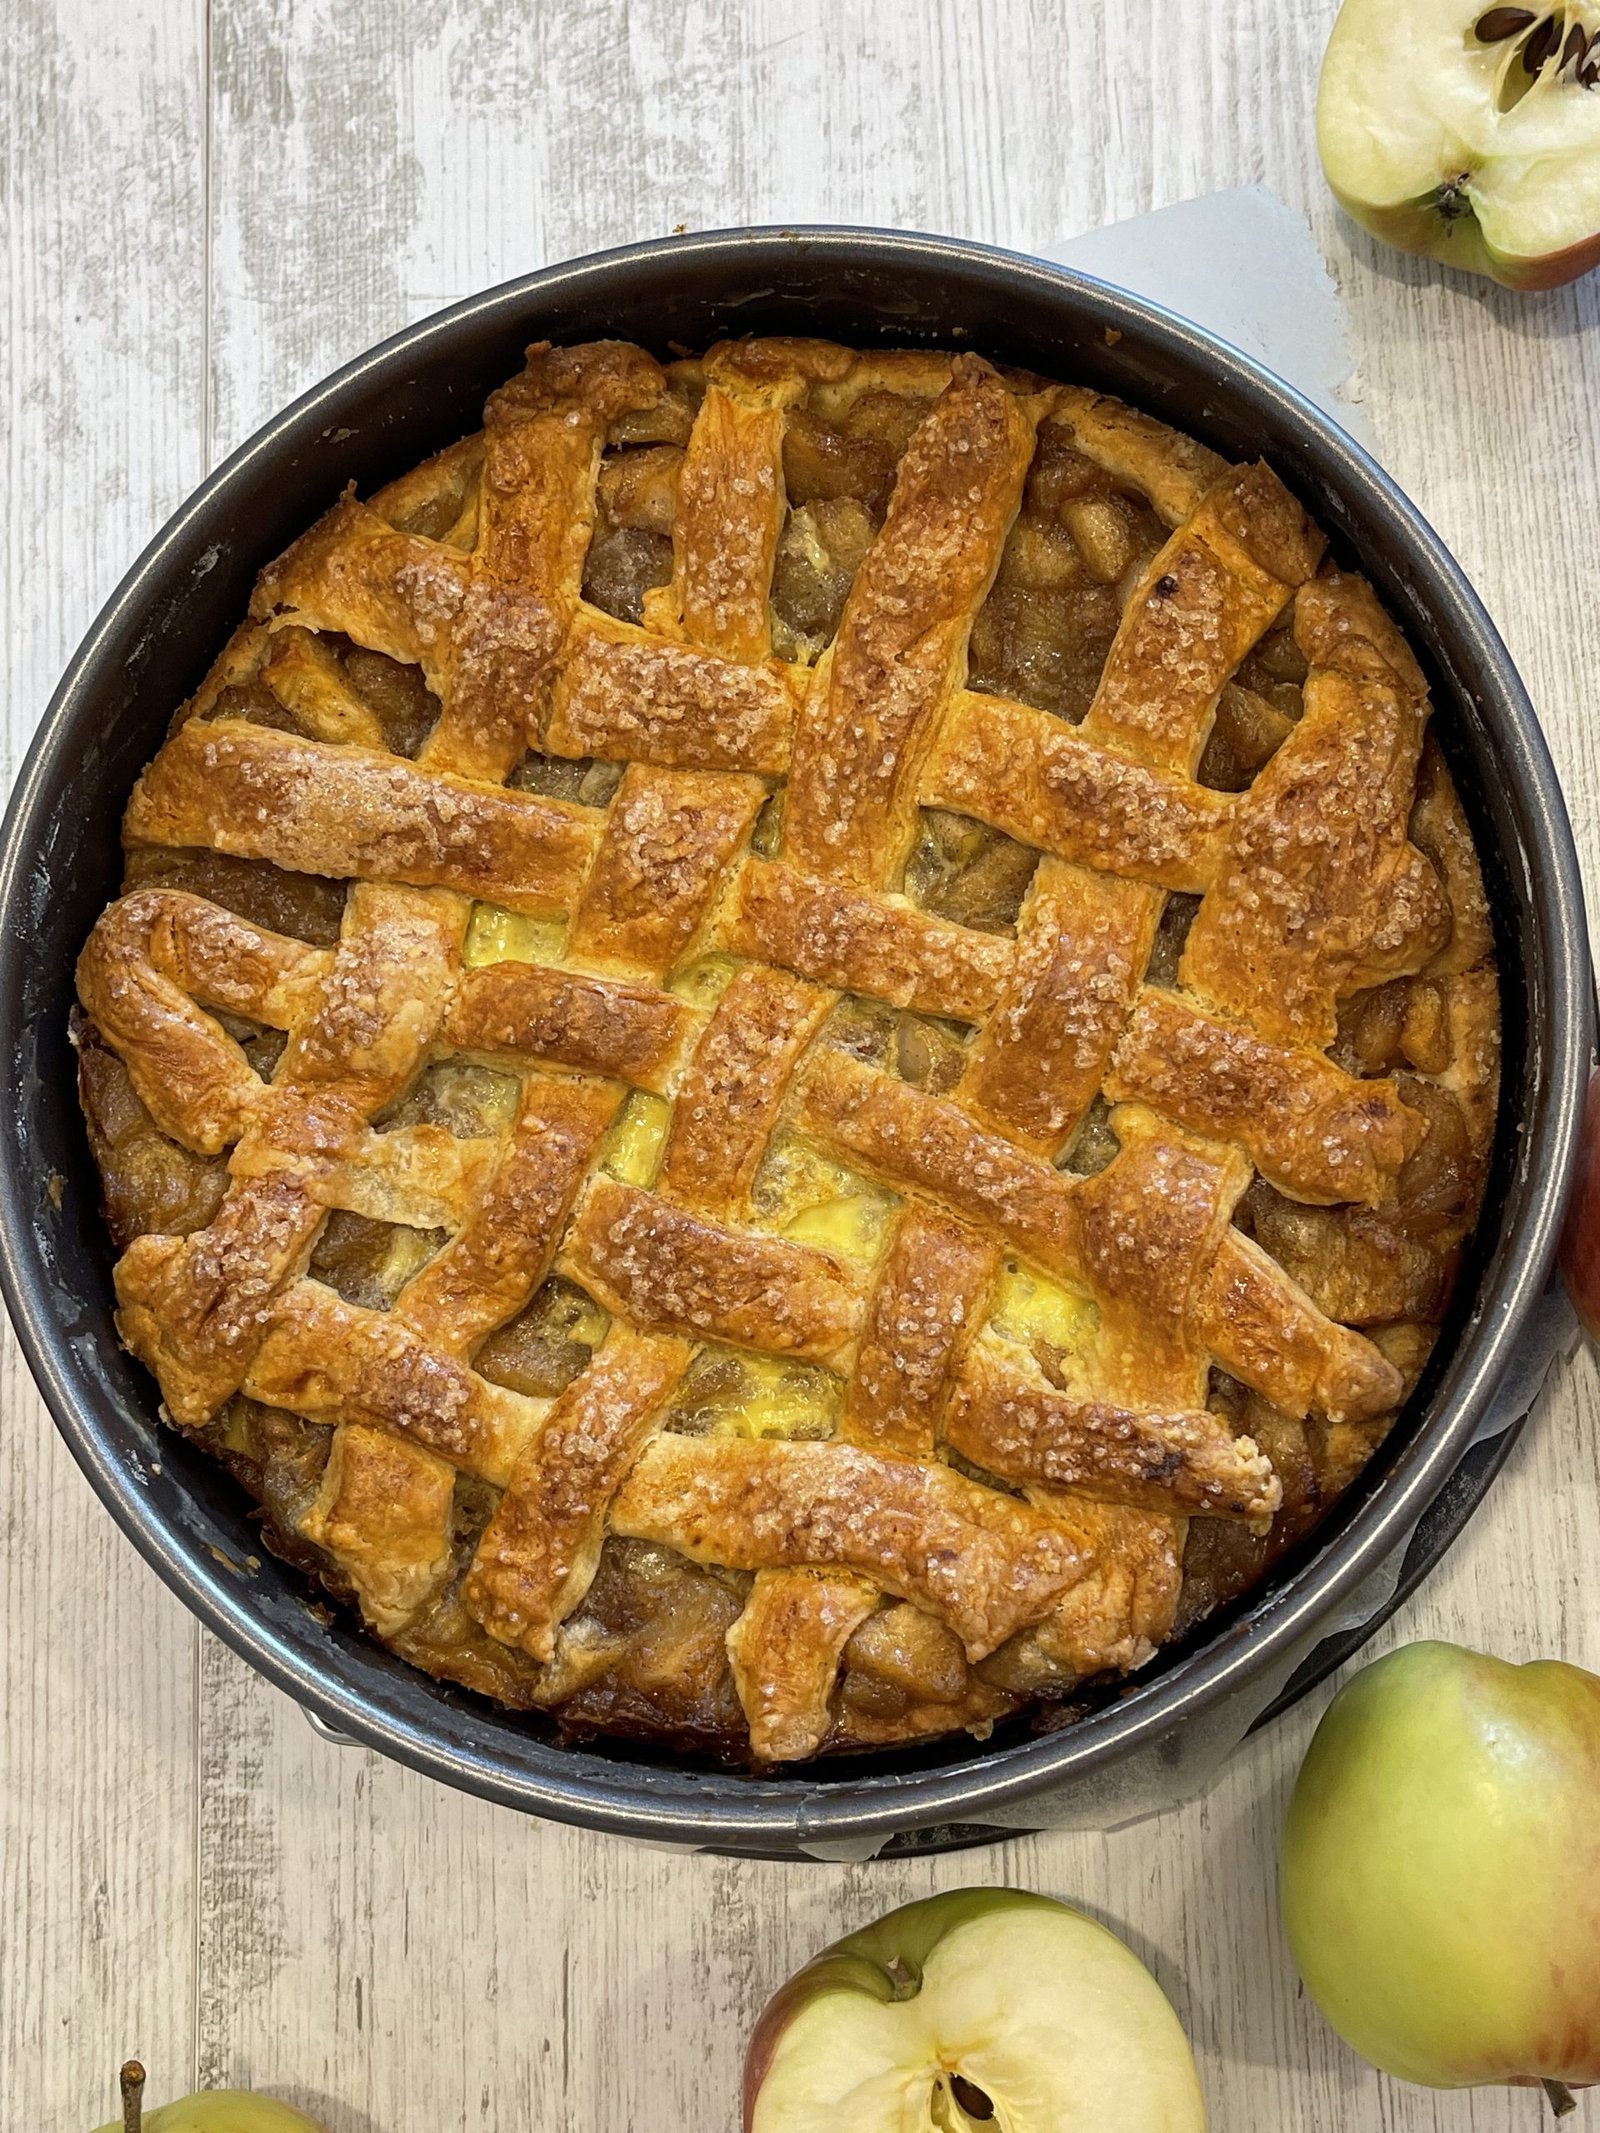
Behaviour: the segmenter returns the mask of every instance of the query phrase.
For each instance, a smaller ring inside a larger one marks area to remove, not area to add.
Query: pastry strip
[[[358,1143],[368,1120],[407,1086],[434,1036],[449,996],[465,913],[455,898],[361,884],[348,900],[341,942],[290,1036],[274,1086],[257,1101],[231,1162],[232,1184],[213,1223],[183,1239],[149,1235],[136,1239],[115,1270],[120,1330],[127,1345],[154,1371],[174,1419],[192,1425],[207,1421],[240,1385],[257,1347],[274,1321],[280,1291],[307,1263],[326,1210],[319,1189]]]
[[[957,696],[936,741],[921,790],[928,803],[969,813],[1020,840],[1087,868],[1190,893],[1206,888],[1221,862],[1225,834],[1236,804],[1233,796],[1203,788],[1170,771],[1136,762],[1084,739],[1082,731],[1043,711],[965,692]]]
[[[449,888],[536,915],[561,911],[579,891],[597,836],[590,811],[558,801],[429,771],[395,757],[311,741],[232,718],[183,725],[143,774],[130,801],[124,830],[131,843],[209,846],[309,874]]]
[[[736,953],[780,964],[819,983],[888,1000],[895,1005],[963,1019],[978,1019],[994,1004],[1011,969],[1015,954],[1009,941],[932,918],[902,899],[860,894],[809,878],[787,865],[752,858],[742,870],[726,944]]]
[[[704,1441],[662,1434],[649,1442],[613,1501],[613,1530],[676,1547],[696,1559],[749,1570],[838,1565],[924,1607],[954,1628],[971,1657],[978,1659],[1043,1612],[1082,1573],[1082,1556],[1056,1527],[1024,1503],[977,1485],[946,1466],[888,1459],[842,1443]]]
[[[714,1339],[767,1352],[835,1364],[850,1350],[859,1326],[862,1295],[839,1262],[825,1253],[777,1238],[719,1228],[649,1192],[598,1176],[583,1196],[562,1253],[574,1276],[609,1309],[636,1324],[694,1339]]]
[[[975,1344],[952,1395],[946,1425],[948,1443],[975,1464],[1007,1479],[1069,1490],[1138,1508],[1232,1518],[1264,1526],[1281,1502],[1281,1488],[1269,1462],[1248,1438],[1235,1439],[1224,1418],[1202,1409],[1164,1413],[1061,1392],[1001,1359],[1005,1345],[991,1339]]]
[[[1033,426],[1022,406],[981,358],[960,358],[953,364],[949,387],[914,434],[901,462],[884,527],[855,576],[831,652],[818,667],[796,735],[785,819],[785,854],[804,871],[854,888],[881,889],[902,864],[914,836],[917,785],[937,714],[961,677],[970,625],[993,579],[1033,452]]]
[[[1346,993],[1425,966],[1448,937],[1450,921],[1439,878],[1407,836],[1427,705],[1374,657],[1371,671],[1314,666],[1305,688],[1305,715],[1244,798],[1229,853],[1191,928],[1180,966],[1180,983],[1207,1002],[1250,1023],[1262,1038],[1324,1048],[1337,1034],[1336,1002]],[[1351,618],[1359,624],[1364,586],[1351,594]],[[1342,805],[1330,811],[1328,793],[1339,792]]]
[[[754,772],[780,776],[788,767],[797,698],[782,668],[741,665],[697,647],[663,640],[586,609],[574,624],[569,655],[555,691],[546,744],[555,753],[571,757],[600,756],[688,770]]]
[[[1098,1093],[1152,948],[1163,899],[1157,890],[1100,876],[1047,857],[1037,869],[1019,920],[1015,966],[995,1011],[978,1034],[957,1096],[978,1120],[1040,1155],[1054,1156],[1072,1135]]]
[[[333,743],[348,743],[382,750],[387,744],[382,721],[346,683],[334,655],[314,632],[291,626],[275,634],[259,674],[277,699],[314,738]]]
[[[709,386],[695,421],[684,460],[674,530],[674,578],[670,596],[685,636],[740,663],[764,660],[771,652],[768,596],[784,510],[782,471],[783,402],[797,396],[799,382],[789,377],[775,389],[731,392],[715,381]],[[646,611],[653,622],[662,619],[657,603]]]
[[[609,808],[594,862],[574,915],[568,947],[572,956],[659,977],[686,952],[767,794],[760,780],[728,774],[632,767],[628,769]]]
[[[262,574],[251,602],[251,616],[275,625],[342,633],[361,646],[419,666],[435,695],[445,689],[450,637],[472,575],[468,557],[419,536],[397,531],[377,511],[348,495]]]
[[[965,1224],[925,1206],[911,1204],[903,1214],[870,1300],[856,1368],[848,1387],[840,1431],[845,1439],[887,1455],[933,1457],[945,1398],[972,1335],[985,1320],[1001,1257],[993,1243]]]
[[[1010,1142],[981,1130],[956,1104],[933,1097],[836,1052],[823,1052],[808,1078],[801,1105],[801,1122],[828,1150],[892,1186],[929,1194],[975,1223],[995,1230],[1042,1267],[1072,1280],[1079,1275],[1080,1247],[1073,1182],[1047,1164],[1019,1152]]]
[[[751,1753],[758,1762],[800,1761],[817,1753],[831,1724],[831,1705],[841,1654],[853,1631],[880,1604],[878,1587],[859,1578],[800,1570],[763,1571],[756,1578],[745,1608],[728,1633],[727,1644],[734,1681],[749,1728]]]
[[[277,1300],[243,1382],[248,1396],[322,1423],[352,1423],[389,1431],[498,1486],[506,1485],[522,1447],[538,1428],[544,1404],[490,1383],[437,1351],[395,1313],[360,1309],[315,1279],[294,1283]]]
[[[107,1040],[124,1059],[136,1091],[161,1129],[199,1153],[217,1153],[240,1137],[262,1093],[262,1084],[234,1040],[197,1002],[287,1027],[330,964],[326,954],[262,930],[206,901],[177,891],[144,890],[123,898],[100,919],[81,954],[77,973],[80,996]]]
[[[1235,1139],[1245,1147],[1264,1176],[1294,1198],[1315,1202],[1380,1203],[1423,1134],[1423,1121],[1403,1104],[1393,1080],[1352,1078],[1318,1052],[1272,1044],[1238,1025],[1207,1016],[1171,992],[1147,987],[1139,997],[1105,1082],[1109,1100],[1137,1098],[1198,1131]]]
[[[833,1004],[831,995],[778,971],[752,966],[738,973],[718,1002],[680,1084],[664,1146],[660,1188],[710,1218],[733,1221],[748,1218],[750,1189],[770,1141],[796,1063]]]
[[[653,358],[624,342],[597,342],[569,349],[534,346],[524,371],[491,396],[485,412],[485,452],[477,543],[461,608],[454,621],[442,714],[425,752],[430,767],[490,780],[504,779],[527,748],[539,742],[569,625],[576,609],[593,523],[601,451],[609,423],[658,399],[665,381]]]
[[[699,1017],[679,1001],[654,989],[595,978],[548,966],[508,961],[464,972],[444,1023],[445,1042],[464,1053],[554,1064],[622,1079],[634,1086],[663,1093],[670,1089],[699,1027]]]
[[[461,1359],[521,1309],[548,1272],[571,1209],[600,1142],[618,1109],[621,1093],[615,1083],[530,1079],[524,1088],[516,1121],[484,1191],[449,1243],[411,1281],[396,1300],[394,1311],[443,1354]]]
[[[544,1662],[554,1656],[556,1629],[580,1604],[595,1576],[610,1502],[688,1362],[690,1350],[679,1341],[619,1333],[609,1339],[587,1370],[560,1396],[521,1455],[480,1542],[463,1589],[466,1607],[491,1635]]]
[[[1108,745],[1154,768],[1193,776],[1224,684],[1320,560],[1324,540],[1269,469],[1259,465],[1230,469],[1202,499],[1193,514],[1152,561],[1128,603],[1082,731],[1086,741]]]
[[[440,1589],[450,1569],[455,1473],[449,1462],[380,1428],[351,1423],[335,1430],[318,1495],[298,1524],[298,1533],[334,1556],[354,1586],[364,1619],[381,1634],[394,1634]]]

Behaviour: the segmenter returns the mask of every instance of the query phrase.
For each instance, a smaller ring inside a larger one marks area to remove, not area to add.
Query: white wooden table
[[[70,650],[134,552],[215,460],[301,387],[409,319],[536,264],[684,226],[808,219],[943,229],[1024,247],[1201,191],[1260,180],[1308,211],[1347,298],[1385,456],[1473,574],[1523,666],[1562,770],[1592,882],[1600,881],[1594,676],[1600,481],[1600,283],[1523,299],[1378,252],[1331,211],[1314,167],[1309,104],[1333,0],[213,0],[208,0],[10,0],[0,41],[0,377],[5,395],[0,634],[7,746],[15,761]],[[108,2115],[115,2065],[137,2049],[162,2096],[202,2083],[254,2083],[306,2103],[338,2133],[620,2133],[732,2128],[742,2037],[767,1992],[818,1944],[903,1898],[998,1877],[1079,1899],[1150,1959],[1194,2035],[1218,2133],[1535,2127],[1529,2093],[1437,2097],[1380,2080],[1338,2044],[1298,1993],[1275,1916],[1272,1854],[1285,1791],[1322,1697],[1241,1753],[1203,1800],[1121,1834],[1038,1837],[952,1858],[843,1869],[674,1857],[518,1818],[316,1737],[296,1710],[198,1629],[112,1528],[57,1439],[8,1341],[0,1411],[0,2122],[23,2133],[82,2128]],[[1600,1476],[1593,1363],[1564,1370],[1477,1523],[1381,1642],[1432,1634],[1600,1666]]]

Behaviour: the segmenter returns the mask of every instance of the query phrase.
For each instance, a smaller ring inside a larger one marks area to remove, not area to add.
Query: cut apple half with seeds
[[[1326,177],[1342,205],[1368,231],[1392,245],[1526,289],[1555,287],[1600,265],[1600,0],[1546,7],[1488,7],[1465,0],[1345,0],[1327,50],[1318,98],[1318,144]]]
[[[1102,2133],[1204,2133],[1205,2115],[1194,2060],[1176,2015],[1149,1971],[1114,1934],[1067,1905],[1023,1891],[988,1888],[957,1891],[903,1907],[823,1952],[786,1984],[768,2005],[751,2040],[745,2071],[745,2133]]]

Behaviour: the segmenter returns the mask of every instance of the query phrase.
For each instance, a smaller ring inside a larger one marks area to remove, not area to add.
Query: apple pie
[[[164,1412],[256,1498],[265,1536],[410,1663],[582,1737],[612,1733],[757,1767],[1072,1714],[1250,1586],[1330,1508],[1391,1428],[1435,1341],[1481,1197],[1496,1113],[1499,1014],[1491,929],[1470,829],[1428,722],[1427,683],[1398,629],[1267,465],[1236,465],[1116,400],[960,353],[859,353],[820,340],[748,339],[667,364],[626,343],[534,348],[470,436],[364,501],[349,492],[262,575],[245,619],[131,794],[124,887],[83,948],[76,1033],[83,1103],[113,1240],[120,1335],[158,1382]]]

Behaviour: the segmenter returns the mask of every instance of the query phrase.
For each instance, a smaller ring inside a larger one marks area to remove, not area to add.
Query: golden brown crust
[[[1426,727],[1424,677],[1366,584],[1320,564],[1322,537],[1268,470],[1235,467],[1116,403],[964,357],[738,341],[667,369],[623,343],[536,349],[469,438],[364,503],[347,496],[281,558],[130,802],[128,893],[101,918],[80,960],[79,1079],[117,1243],[119,1324],[167,1403],[260,1491],[276,1546],[317,1567],[400,1654],[516,1706],[775,1763],[995,1721],[1105,1669],[1129,1669],[1306,1530],[1379,1442],[1434,1337],[1483,1190],[1495,1123],[1499,1021],[1490,918],[1468,824]]]
[[[626,772],[609,809],[593,865],[576,906],[569,944],[570,953],[581,959],[660,977],[685,953],[704,920],[731,859],[747,835],[767,792],[757,779],[732,775],[633,767]]]
[[[821,1057],[805,1086],[800,1116],[806,1129],[848,1161],[897,1189],[912,1189],[937,1199],[972,1222],[992,1230],[1047,1270],[1070,1278],[1077,1272],[1079,1243],[1073,1182],[1047,1164],[1018,1152],[1008,1140],[980,1129],[955,1103],[936,1099],[838,1053]]]
[[[449,1242],[402,1291],[393,1308],[426,1340],[447,1355],[463,1356],[520,1310],[549,1270],[579,1189],[621,1098],[615,1084],[529,1078],[524,1085],[517,1117],[490,1175]]]
[[[285,1028],[295,1019],[306,988],[326,973],[328,956],[257,928],[201,899],[178,892],[151,890],[128,896],[110,908],[85,945],[78,968],[79,995],[105,1038],[125,1060],[135,1090],[160,1128],[196,1152],[216,1153],[240,1138],[262,1087],[239,1046],[198,1002]]]
[[[1258,466],[1233,470],[1222,478],[1149,565],[1125,612],[1083,730],[1087,739],[1117,748],[1153,768],[1193,775],[1222,687],[1315,565],[1323,541],[1267,468]],[[1264,519],[1261,556],[1242,545],[1241,529]]]
[[[960,677],[970,625],[993,576],[1032,455],[1033,427],[987,363],[963,357],[952,368],[951,384],[914,437],[900,468],[885,527],[856,577],[832,651],[820,668],[798,728],[788,790],[785,844],[797,863],[823,879],[866,889],[881,889],[909,847],[917,779],[938,711]]]
[[[681,1002],[657,991],[534,964],[504,963],[464,973],[444,1025],[445,1041],[461,1051],[551,1063],[615,1077],[647,1090],[667,1088],[694,1038],[697,1018]]]
[[[368,648],[419,666],[436,692],[445,686],[445,662],[451,629],[466,597],[471,568],[465,558],[430,541],[399,531],[375,510],[347,496],[262,574],[250,607],[253,617],[283,626],[342,633]]]
[[[298,1280],[274,1301],[265,1334],[248,1365],[243,1387],[250,1397],[324,1423],[355,1423],[395,1433],[469,1473],[504,1488],[521,1449],[539,1425],[539,1403],[492,1384],[435,1351],[394,1312],[371,1311],[349,1305],[318,1280]]]
[[[930,918],[903,899],[857,894],[808,877],[788,865],[753,859],[742,869],[726,939],[732,951],[784,966],[823,985],[891,1001],[894,1005],[976,1020],[996,1002],[1015,957],[1006,940]]]
[[[1111,1115],[1121,1148],[1115,1160],[1077,1188],[1080,1274],[1099,1308],[1103,1383],[1117,1398],[1153,1408],[1201,1406],[1211,1358],[1193,1306],[1197,1287],[1232,1235],[1230,1217],[1249,1180],[1249,1165],[1233,1145],[1180,1134],[1155,1114],[1128,1104]]]
[[[709,1216],[730,1221],[748,1217],[751,1186],[769,1144],[796,1064],[833,1003],[828,993],[776,971],[754,965],[739,972],[716,1005],[679,1086],[662,1158],[661,1189]]]
[[[129,841],[174,845],[204,844],[300,872],[449,889],[535,914],[563,910],[577,892],[594,851],[595,831],[584,810],[552,800],[429,771],[373,751],[306,741],[238,720],[191,721],[176,733],[136,786],[124,826]]]
[[[382,1429],[351,1422],[335,1430],[319,1494],[300,1522],[298,1532],[328,1552],[352,1581],[366,1618],[381,1632],[398,1630],[428,1602],[450,1571],[454,1470],[445,1460]]]
[[[1006,990],[973,1046],[970,1065],[959,1086],[959,1097],[978,1119],[1037,1153],[1053,1156],[1076,1129],[1105,1080],[1107,1068],[1153,945],[1162,900],[1157,892],[1046,858],[1037,869],[1019,921],[1016,960]]]
[[[1171,992],[1144,988],[1122,1038],[1105,1087],[1111,1101],[1135,1097],[1187,1125],[1235,1139],[1248,1151],[1260,1172],[1292,1197],[1310,1201],[1376,1203],[1382,1200],[1423,1134],[1422,1121],[1404,1106],[1393,1081],[1352,1078],[1318,1053],[1269,1043],[1241,1027],[1205,1015]]]
[[[838,1564],[926,1608],[956,1631],[971,1658],[981,1658],[1045,1608],[1079,1574],[1079,1553],[1053,1523],[1015,1499],[984,1488],[941,1464],[886,1459],[855,1447],[797,1442],[709,1442],[663,1434],[648,1444],[613,1502],[613,1526],[624,1535],[668,1542],[692,1558],[749,1570]]]
[[[1425,966],[1449,937],[1450,915],[1438,874],[1407,837],[1427,702],[1413,692],[1414,668],[1407,654],[1398,669],[1374,649],[1371,592],[1362,582],[1332,576],[1307,590],[1299,633],[1312,664],[1302,721],[1261,774],[1240,810],[1230,850],[1191,931],[1180,970],[1181,982],[1205,999],[1250,1021],[1262,1036],[1322,1048],[1337,1035],[1336,1003],[1342,995]]]
[[[825,1363],[841,1360],[853,1344],[861,1314],[861,1292],[841,1264],[823,1252],[772,1237],[717,1227],[639,1188],[599,1176],[583,1196],[563,1250],[572,1274],[613,1312],[637,1324],[694,1339],[716,1339],[771,1354],[801,1356]]]
[[[607,1509],[655,1418],[687,1364],[690,1350],[677,1340],[620,1335],[607,1344],[590,1368],[558,1400],[519,1459],[477,1549],[464,1591],[466,1606],[492,1635],[542,1661],[553,1657],[557,1627],[579,1606],[598,1565]]]
[[[1195,1302],[1196,1323],[1219,1364],[1292,1416],[1317,1412],[1332,1420],[1369,1420],[1395,1408],[1403,1392],[1399,1374],[1371,1344],[1323,1315],[1267,1254],[1239,1234],[1231,1231],[1209,1268]]]
[[[670,599],[683,632],[693,641],[743,664],[764,660],[772,652],[768,597],[784,508],[781,461],[783,425],[780,403],[796,396],[794,384],[734,395],[715,383],[706,394],[690,437],[680,481],[674,531],[674,577]]]
[[[435,766],[490,780],[504,777],[539,738],[568,627],[575,611],[593,522],[595,489],[606,429],[620,415],[649,406],[662,393],[663,375],[650,357],[627,344],[603,342],[572,350],[534,347],[524,372],[493,396],[487,406],[479,530],[467,589],[452,634],[452,658],[440,721],[428,749]]]
[[[1035,1487],[1028,1489],[1029,1500],[1056,1519],[1091,1564],[1090,1571],[1057,1602],[1053,1610],[1007,1654],[1017,1672],[1042,1661],[1042,1680],[1058,1687],[1109,1669],[1127,1671],[1142,1666],[1172,1633],[1184,1579],[1185,1520],[1099,1500],[1082,1492],[1062,1493]]]
[[[751,1753],[758,1762],[794,1761],[814,1756],[828,1733],[841,1656],[855,1629],[879,1606],[880,1588],[866,1580],[808,1571],[781,1570],[759,1573],[743,1612],[728,1633],[727,1646],[735,1684],[749,1727]]]
[[[314,739],[379,749],[387,745],[384,727],[376,713],[349,686],[334,655],[311,630],[290,626],[276,634],[259,670],[261,679],[296,720]]]
[[[1069,431],[1076,449],[1131,488],[1147,495],[1161,519],[1174,528],[1191,516],[1209,487],[1226,472],[1227,463],[1217,454],[1116,399],[1079,387],[1063,385],[1054,388],[1052,420]]]
[[[914,1204],[903,1215],[869,1303],[860,1350],[841,1419],[841,1436],[868,1448],[902,1456],[933,1456],[946,1398],[973,1334],[987,1316],[1000,1258],[996,1247],[966,1224]]]
[[[1087,868],[1189,893],[1207,889],[1220,860],[1236,802],[1182,777],[1095,745],[1049,713],[968,693],[957,696],[933,750],[925,793],[932,802],[976,815],[1015,838]]]
[[[735,664],[697,647],[662,640],[607,618],[584,616],[577,627],[555,696],[547,737],[547,745],[558,755],[628,758],[667,768],[783,774],[788,768],[796,706],[795,690],[780,667]]]
[[[966,1459],[1005,1478],[1146,1509],[1260,1521],[1269,1520],[1281,1501],[1280,1487],[1269,1463],[1247,1437],[1236,1440],[1224,1419],[1204,1409],[1168,1412],[1130,1408],[1059,1392],[1000,1359],[997,1342],[977,1344],[953,1394],[946,1426],[949,1441]]]

